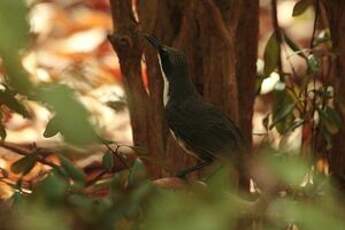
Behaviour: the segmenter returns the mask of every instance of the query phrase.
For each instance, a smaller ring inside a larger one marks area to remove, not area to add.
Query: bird
[[[189,75],[189,70],[186,56],[182,51],[161,43],[155,36],[148,34],[144,34],[146,39],[157,52],[157,54],[164,84],[163,91],[163,101],[164,111],[168,126],[172,135],[185,152],[194,156],[200,161],[197,164],[179,172],[176,176],[184,178],[193,171],[199,170],[209,165],[216,160],[230,160],[235,167],[240,163],[241,155],[247,150],[247,142],[241,131],[231,119],[213,105],[205,101],[194,85]]]

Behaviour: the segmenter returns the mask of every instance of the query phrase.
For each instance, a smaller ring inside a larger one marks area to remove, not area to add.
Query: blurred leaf
[[[299,46],[299,45],[296,44],[293,40],[288,37],[286,33],[283,33],[284,39],[286,43],[296,54],[305,59],[307,59],[306,55],[304,54]]]
[[[49,201],[58,202],[62,201],[66,192],[68,188],[68,186],[67,182],[63,179],[53,170],[49,175],[49,176],[39,183],[35,190],[35,192],[40,192],[40,196],[45,196]]]
[[[22,93],[27,93],[30,88],[31,88],[31,84],[25,72],[22,67],[21,62],[21,58],[19,57],[19,53],[22,49],[26,48],[28,41],[29,27],[28,23],[26,19],[27,17],[28,9],[24,0],[1,0],[0,3],[0,56],[2,57],[4,66],[6,70],[6,73],[9,77],[9,83],[17,90]]]
[[[197,229],[200,230],[223,230],[236,229],[234,225],[236,220],[235,215],[241,211],[233,207],[232,203],[228,202],[226,198],[214,200],[213,202],[211,196],[201,197],[196,192],[191,195],[186,192],[174,192],[164,191],[155,199],[155,203],[149,207],[148,214],[144,221],[143,229],[153,229],[176,230],[174,229],[183,230]]]
[[[298,16],[302,14],[307,10],[309,6],[311,6],[313,2],[310,0],[300,0],[300,1],[296,3],[293,9],[293,13],[292,16],[294,17]]]
[[[6,88],[4,91],[0,90],[0,103],[5,105],[10,109],[15,112],[22,115],[23,117],[28,118],[30,117],[30,115],[24,105],[15,98],[15,93]]]
[[[61,162],[61,166],[67,173],[70,177],[72,179],[77,182],[82,183],[80,184],[85,184],[86,178],[84,173],[72,163],[69,159],[62,155],[59,155],[60,160]]]
[[[1,33],[0,40],[0,52],[3,56],[4,53],[9,54],[13,54],[26,47],[28,39],[29,27],[28,23],[26,19],[28,11],[28,9],[24,0],[15,0],[17,1],[9,0],[0,0],[0,29]]]
[[[48,123],[45,130],[43,135],[45,138],[49,138],[54,136],[59,132],[58,125],[58,121],[57,116],[54,116]]]
[[[131,195],[131,199],[133,203],[137,204],[141,203],[146,196],[155,189],[150,181],[149,183],[144,183],[139,186],[135,189]]]
[[[112,152],[109,151],[107,152],[103,155],[102,162],[103,166],[107,171],[111,171],[113,169],[114,165],[114,157]]]
[[[27,202],[23,205],[19,206],[16,213],[16,220],[14,223],[13,229],[20,230],[47,230],[45,229],[54,230],[70,230],[69,223],[66,219],[66,211],[61,209],[56,209],[42,202],[31,203]]]
[[[78,207],[79,208],[86,209],[84,210],[92,209],[93,203],[92,199],[82,194],[73,194],[68,197],[68,202],[74,206]]]
[[[17,174],[21,173],[24,175],[25,175],[30,172],[35,165],[38,159],[38,157],[36,153],[32,153],[34,154],[29,154],[12,164],[11,168],[11,172],[12,171]]]
[[[308,171],[308,169],[307,165],[303,162],[299,156],[291,156],[286,154],[288,153],[281,153],[281,155],[274,155],[270,154],[265,160],[267,164],[267,167],[269,167],[273,170],[274,174],[280,178],[282,180],[291,185],[299,186],[302,182],[304,178],[304,177]]]
[[[318,109],[319,114],[320,116],[320,120],[322,124],[326,128],[329,133],[333,135],[339,132],[340,126],[341,128],[342,123],[341,119],[338,113],[332,108],[327,106],[323,109]]]
[[[265,65],[264,66],[264,74],[267,78],[278,66],[278,64],[280,57],[280,45],[278,42],[276,33],[272,33],[272,34],[267,43],[264,53],[264,61]]]
[[[321,201],[315,204],[311,204],[308,202],[304,202],[302,201],[298,202],[294,200],[286,199],[278,199],[271,204],[270,211],[271,215],[275,215],[279,214],[281,221],[285,221],[286,224],[294,223],[300,229],[306,230],[325,229],[340,230],[344,228],[344,223],[342,215],[338,214],[343,212],[337,208],[330,208],[325,210]]]
[[[147,179],[147,175],[145,167],[143,163],[140,159],[136,159],[132,167],[129,172],[128,179],[128,183],[129,185],[133,185],[139,182],[141,182]]]
[[[46,103],[53,109],[56,114],[53,123],[54,127],[52,131],[56,131],[57,128],[63,136],[66,142],[76,145],[80,146],[93,144],[95,143],[99,143],[99,139],[96,133],[94,128],[89,121],[88,113],[84,106],[78,101],[75,95],[73,90],[67,86],[63,85],[50,85],[43,87],[39,88],[39,94],[42,101]]]
[[[135,227],[133,221],[129,220],[125,218],[123,218],[121,219],[116,222],[115,229],[128,230],[135,229]]]
[[[307,61],[308,65],[308,69],[313,73],[315,73],[319,72],[320,68],[320,63],[319,59],[314,55],[312,54],[308,56],[308,60]]]
[[[210,191],[211,192],[216,196],[220,196],[218,195],[220,194],[227,191],[231,191],[231,184],[236,184],[231,181],[233,178],[230,177],[231,173],[229,168],[224,166],[220,167],[218,165],[218,167],[207,180],[207,184]]]
[[[129,169],[125,169],[127,170],[123,170],[119,172],[118,172],[113,176],[111,184],[111,189],[112,193],[117,195],[119,191],[121,191],[127,187],[129,174]]]

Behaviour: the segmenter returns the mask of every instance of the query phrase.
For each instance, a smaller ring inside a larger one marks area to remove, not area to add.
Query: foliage
[[[232,189],[225,185],[223,181],[229,181],[228,173],[222,170],[207,180],[207,185],[194,184],[186,185],[183,189],[175,190],[159,188],[155,182],[145,179],[142,169],[142,163],[138,161],[129,169],[115,175],[92,186],[83,185],[77,186],[72,182],[73,178],[54,169],[42,180],[32,188],[32,194],[27,194],[19,189],[13,196],[14,208],[18,211],[14,217],[19,220],[14,223],[15,229],[43,229],[47,226],[54,226],[60,222],[59,229],[87,229],[91,228],[108,229],[213,229],[232,229],[241,218],[248,218],[251,214],[249,210],[250,206],[244,205],[239,196],[231,194]],[[291,192],[275,199],[260,214],[269,220],[270,225],[274,229],[281,229],[292,224],[304,227],[301,229],[313,229],[317,226],[321,228],[338,229],[345,224],[341,209],[336,203],[335,197],[326,177],[322,176],[318,179],[301,187],[299,182],[308,168],[296,159],[287,161],[283,159],[284,155],[268,153],[266,159],[268,168],[272,167],[274,174],[289,185]]]
[[[303,49],[285,33],[282,28],[275,28],[274,32],[271,36],[266,45],[264,56],[265,67],[263,75],[267,78],[274,71],[279,72],[280,81],[276,85],[273,93],[274,99],[270,123],[269,114],[264,121],[264,126],[269,130],[275,129],[282,135],[288,135],[300,126],[307,127],[311,127],[307,135],[312,136],[318,136],[317,132],[321,133],[328,145],[329,150],[331,146],[330,135],[335,135],[339,131],[341,124],[341,119],[334,107],[334,95],[332,95],[333,87],[329,85],[327,73],[321,72],[321,70],[329,67],[327,62],[323,61],[329,54],[329,50],[330,36],[324,36],[324,34],[328,34],[327,29],[318,32],[316,27],[314,31],[310,48]],[[313,6],[314,1],[302,0],[296,3],[293,10],[293,17],[298,16],[304,13],[308,7]],[[304,73],[297,73],[289,58],[295,55],[297,55],[303,59],[307,68]],[[283,53],[288,61],[292,73],[285,73],[278,64]],[[315,16],[315,26],[318,24],[319,17]],[[281,37],[282,43],[280,44],[277,36]],[[313,145],[313,143],[304,143],[302,144]],[[306,136],[302,139],[309,139]],[[289,50],[293,51],[292,55]],[[318,142],[315,138],[313,141]]]

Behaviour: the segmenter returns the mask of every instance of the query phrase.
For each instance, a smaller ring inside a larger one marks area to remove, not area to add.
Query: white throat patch
[[[161,71],[163,78],[164,83],[163,94],[163,103],[164,107],[168,104],[169,98],[169,83],[164,71],[163,70],[160,56],[158,53],[158,58]]]

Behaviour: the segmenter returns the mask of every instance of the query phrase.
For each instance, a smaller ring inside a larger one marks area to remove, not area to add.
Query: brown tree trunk
[[[331,171],[334,176],[337,180],[338,184],[345,190],[345,128],[344,124],[345,118],[345,89],[344,91],[345,83],[345,41],[344,37],[345,25],[345,1],[341,0],[329,0],[323,2],[326,8],[331,34],[333,46],[333,50],[336,55],[335,66],[334,64],[333,84],[335,88],[336,105],[337,109],[340,114],[342,118],[343,124],[341,127],[340,132],[335,136],[333,146],[333,150],[329,157]]]
[[[171,138],[164,120],[162,102],[162,81],[156,55],[152,49],[144,49],[149,82],[147,93],[141,81],[140,64],[142,44],[136,33],[137,30],[155,35],[166,44],[171,45],[182,50],[187,54],[191,76],[200,92],[206,100],[214,104],[239,124],[245,135],[251,143],[253,105],[254,101],[256,68],[255,68],[257,44],[258,24],[258,0],[187,0],[183,1],[169,0],[151,0],[139,1],[136,7],[138,11],[140,24],[133,23],[132,0],[111,0],[115,25],[111,41],[120,59],[121,69],[125,79],[126,90],[128,97],[135,144],[145,146],[152,160],[170,168],[168,173],[174,173],[195,161],[187,157]],[[166,173],[159,170],[159,166],[146,161],[152,177],[159,177]]]

